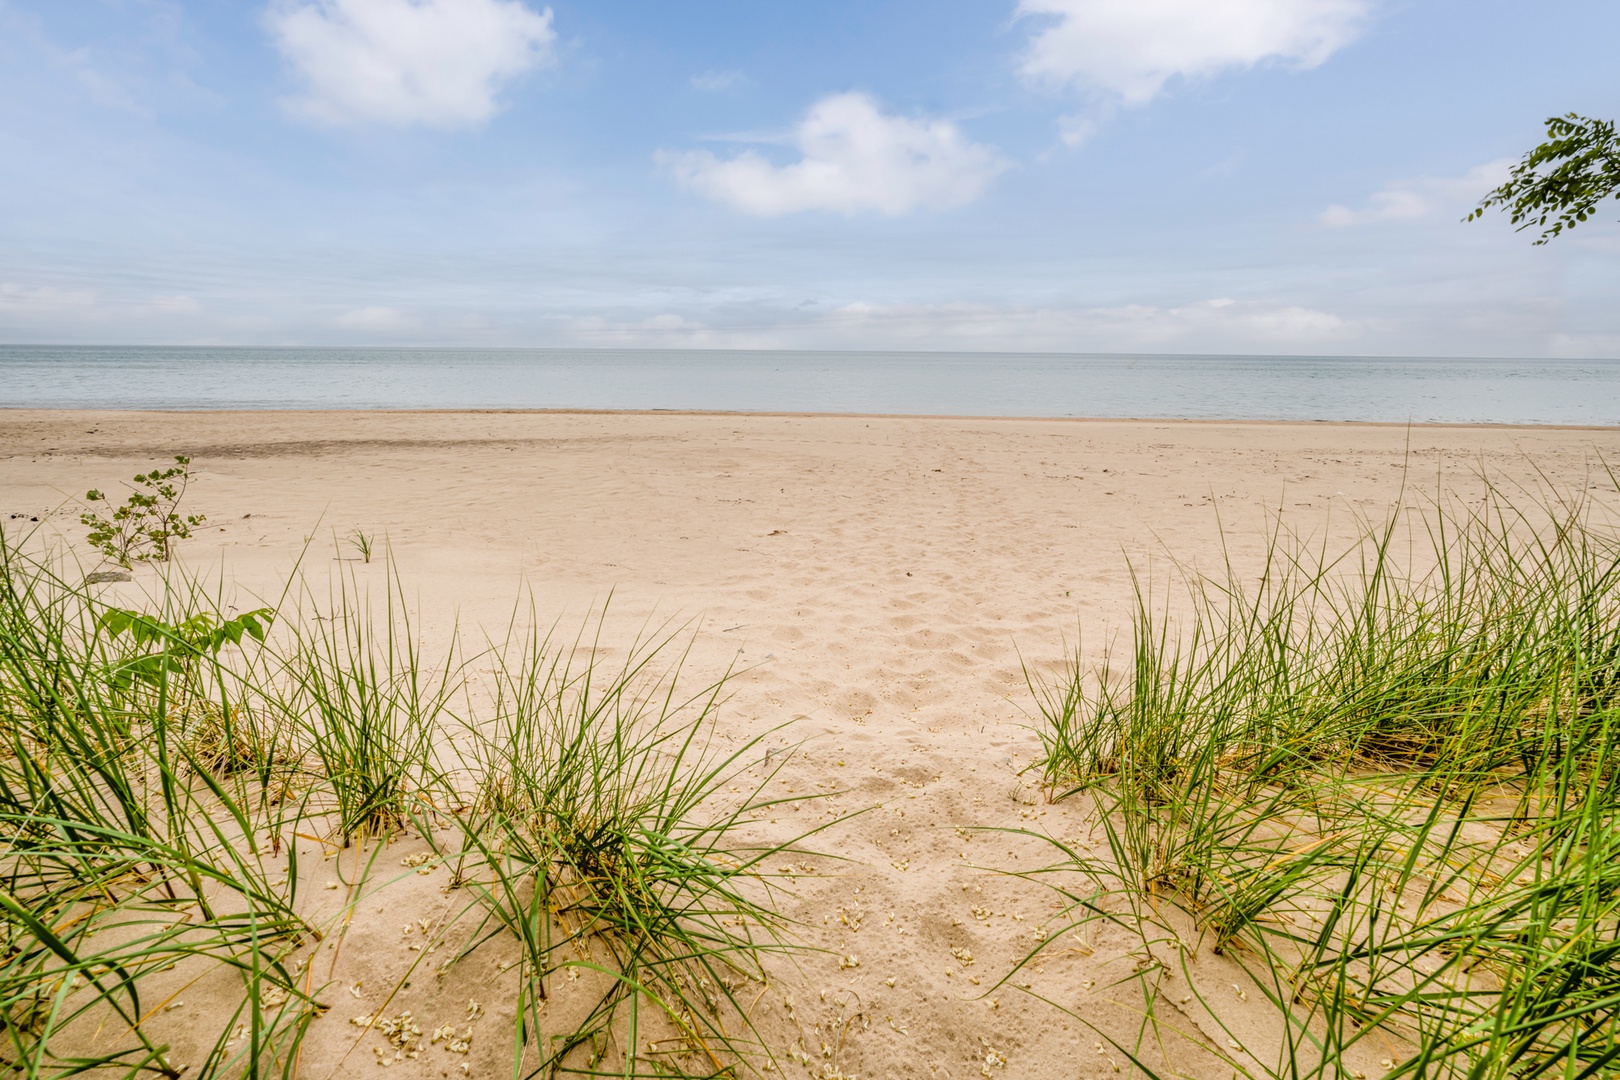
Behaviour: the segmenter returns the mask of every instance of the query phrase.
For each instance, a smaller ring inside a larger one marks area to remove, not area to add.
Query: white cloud
[[[736,89],[751,82],[745,74],[739,71],[726,71],[710,70],[691,77],[690,83],[694,88],[707,93],[717,93]]]
[[[83,309],[92,305],[96,299],[90,292],[59,289],[51,286],[42,286],[30,288],[7,282],[0,282],[0,312],[18,314],[41,314]]]
[[[550,8],[538,13],[518,0],[275,0],[266,16],[277,46],[307,84],[307,94],[292,103],[297,110],[323,122],[340,125],[373,122],[401,126],[418,123],[439,128],[465,127],[486,121],[498,110],[497,92],[512,79],[551,60],[555,35]]]
[[[171,295],[167,296],[155,296],[150,301],[151,307],[160,313],[170,315],[184,315],[195,314],[201,310],[201,306],[196,299],[188,295]]]
[[[1262,299],[1242,300],[1220,296],[1176,304],[1068,305],[1015,305],[976,302],[914,303],[859,300],[766,309],[750,303],[639,316],[583,316],[566,320],[565,341],[570,344],[689,348],[984,350],[1171,352],[1306,352],[1323,348],[1341,348],[1359,338],[1367,328],[1363,323],[1317,308]]]
[[[1159,95],[1170,79],[1206,77],[1224,71],[1245,69],[1267,61],[1281,61],[1299,68],[1315,67],[1355,38],[1368,11],[1371,0],[1019,0],[1019,14],[1056,17],[1057,21],[1036,34],[1022,65],[1024,74],[1033,80],[1063,85],[1074,84],[1115,95],[1127,105],[1142,105]]]
[[[1059,118],[1058,125],[1060,138],[1068,146],[1077,147],[1090,139],[1099,129],[1101,125],[1096,117],[1068,115]]]
[[[400,328],[409,322],[404,313],[394,308],[383,306],[369,306],[351,310],[337,317],[337,324],[346,328],[375,330]]]
[[[778,337],[753,331],[718,330],[705,323],[677,314],[667,312],[642,319],[616,319],[599,316],[584,316],[567,321],[567,330],[570,340],[593,346],[615,345],[645,348],[781,348],[783,343]]]
[[[690,188],[747,213],[768,216],[810,210],[845,212],[872,211],[895,215],[922,208],[948,208],[974,201],[1007,165],[993,148],[969,141],[955,125],[947,120],[909,118],[882,112],[874,100],[863,93],[851,92],[828,96],[813,104],[792,135],[802,160],[780,167],[751,149],[726,160],[706,151],[659,155],[659,160]]]
[[[1439,210],[1461,215],[1488,192],[1505,181],[1514,163],[1513,159],[1500,159],[1475,167],[1460,177],[1424,177],[1393,181],[1369,197],[1367,205],[1359,210],[1335,204],[1329,207],[1318,217],[1325,226],[1340,228],[1380,222],[1417,220]]]
[[[1355,330],[1354,324],[1333,313],[1306,307],[1218,297],[1172,306],[1138,304],[1090,307],[1005,307],[979,304],[883,305],[860,302],[845,304],[811,322],[815,342],[826,347],[845,346],[960,349],[969,347],[1095,351],[1241,351],[1245,349],[1304,349],[1346,337]]]
[[[97,105],[120,110],[143,116],[150,116],[150,111],[142,105],[125,82],[98,67],[87,48],[81,48],[61,55],[59,61],[70,70],[73,76],[88,98]]]
[[[1573,334],[1560,332],[1549,336],[1548,350],[1551,355],[1561,357],[1610,360],[1620,356],[1620,333]]]

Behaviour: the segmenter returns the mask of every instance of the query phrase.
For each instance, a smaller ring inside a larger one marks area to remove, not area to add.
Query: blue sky
[[[1499,218],[1458,221],[1559,112],[1620,116],[1620,5],[1600,0],[944,0],[849,3],[623,0],[0,0],[0,342],[1000,349],[1088,351],[1620,356],[1620,208],[1543,248]]]

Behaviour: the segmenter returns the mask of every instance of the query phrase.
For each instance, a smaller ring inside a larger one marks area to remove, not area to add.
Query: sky
[[[0,343],[889,349],[1620,358],[1620,205],[1542,248],[1495,211],[1470,224],[1461,220],[1559,113],[1620,117],[1620,4],[1601,0],[686,0],[0,0]]]

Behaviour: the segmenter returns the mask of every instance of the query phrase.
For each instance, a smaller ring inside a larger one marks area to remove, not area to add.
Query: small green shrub
[[[137,651],[115,663],[109,672],[114,686],[127,691],[137,682],[155,686],[166,672],[178,675],[195,688],[198,662],[209,656],[217,656],[226,644],[239,644],[244,636],[262,642],[275,613],[269,608],[260,608],[223,621],[205,610],[174,624],[137,612],[110,606],[97,617],[97,623],[114,641],[126,632]]]
[[[192,528],[205,523],[205,515],[180,515],[178,508],[190,482],[190,457],[177,456],[173,467],[135,475],[128,499],[105,516],[92,507],[80,514],[80,522],[91,529],[86,541],[107,558],[128,569],[136,561],[168,561],[175,540],[190,538]],[[85,496],[86,502],[111,504],[109,497],[98,489],[90,489]]]

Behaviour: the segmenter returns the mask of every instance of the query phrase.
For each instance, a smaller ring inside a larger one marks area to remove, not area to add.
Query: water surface
[[[1620,361],[1329,357],[979,353],[546,349],[467,349],[0,346],[0,407],[169,409],[520,408],[656,409],[1032,416],[1620,425]]]

